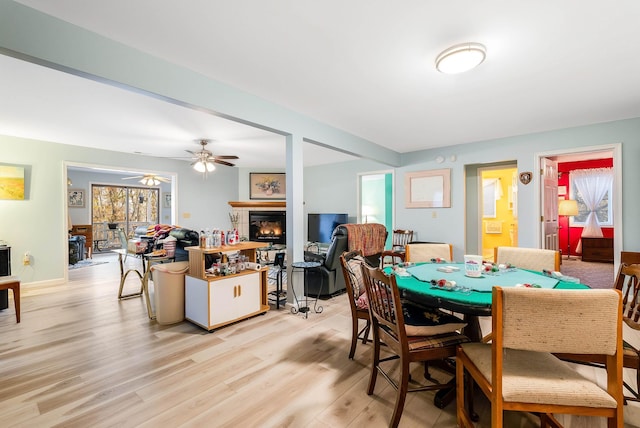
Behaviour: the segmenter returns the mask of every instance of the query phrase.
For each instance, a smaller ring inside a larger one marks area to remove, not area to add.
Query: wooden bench
[[[15,312],[16,312],[16,317],[17,323],[20,323],[20,280],[15,276],[7,276],[5,277],[0,277],[0,290],[6,290],[10,289],[13,291]]]

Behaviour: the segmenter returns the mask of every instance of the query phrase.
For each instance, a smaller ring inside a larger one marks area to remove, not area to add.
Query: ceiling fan
[[[189,150],[185,150],[192,155],[194,161],[191,165],[196,171],[204,173],[214,171],[216,163],[232,167],[236,165],[224,160],[240,159],[234,155],[215,155],[210,151],[206,149],[206,146],[211,140],[202,139],[197,142],[202,146],[201,150],[196,152]]]
[[[148,186],[158,186],[161,182],[166,183],[170,183],[171,181],[170,179],[160,176],[153,174],[146,174],[142,175],[122,178],[123,180],[136,179],[140,179],[139,182]]]

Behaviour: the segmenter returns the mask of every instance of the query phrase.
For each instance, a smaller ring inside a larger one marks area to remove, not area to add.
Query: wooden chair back
[[[560,271],[560,251],[534,248],[513,247],[503,246],[494,248],[494,263],[508,263],[516,267],[540,272],[544,270],[555,271]]]
[[[453,255],[452,245],[445,243],[413,243],[413,242],[406,245],[405,254],[405,261],[410,262],[428,262],[434,259],[441,259],[449,261],[452,261]]]
[[[623,321],[630,327],[636,330],[640,330],[640,264],[629,264],[621,263],[619,269],[615,285],[616,289],[621,291],[623,296]]]
[[[397,251],[404,251],[405,247],[408,243],[412,241],[413,237],[413,230],[401,229],[397,229],[392,231],[392,250]]]

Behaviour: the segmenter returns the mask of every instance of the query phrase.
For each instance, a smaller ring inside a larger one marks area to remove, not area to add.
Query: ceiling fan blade
[[[213,162],[224,165],[230,166],[232,167],[236,165],[219,159],[213,159]]]
[[[134,179],[144,178],[144,176],[133,176],[131,177],[124,177],[121,179],[125,180]]]
[[[217,156],[213,156],[217,159],[239,159],[238,156],[232,155],[224,155],[220,156],[216,155]]]

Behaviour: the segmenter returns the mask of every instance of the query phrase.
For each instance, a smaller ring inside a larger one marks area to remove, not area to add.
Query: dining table
[[[466,275],[464,263],[449,263],[430,262],[414,264],[402,264],[385,268],[386,273],[393,273],[403,300],[418,306],[448,310],[462,315],[467,326],[462,331],[472,341],[481,341],[483,336],[480,328],[478,316],[491,316],[492,286],[509,287],[519,286],[536,288],[579,289],[591,288],[589,286],[579,283],[576,278],[566,277],[553,272],[536,272],[515,267],[503,268],[493,268],[489,271],[485,271],[479,276],[475,277]],[[455,397],[455,383],[451,389],[444,389],[437,392],[433,404],[442,409]]]

